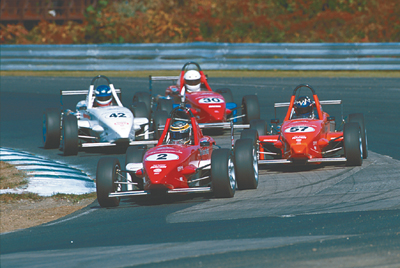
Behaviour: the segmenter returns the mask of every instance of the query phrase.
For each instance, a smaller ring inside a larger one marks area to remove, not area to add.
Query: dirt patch
[[[1,215],[1,225],[0,232],[3,233],[35,226],[55,220],[70,214],[91,204],[95,199],[94,197],[81,200],[82,201],[73,202],[68,199],[60,199],[52,197],[48,197],[40,200],[24,199],[9,202],[3,201],[0,202],[1,207],[0,211]]]
[[[0,226],[0,232],[3,233],[31,227],[52,221],[58,219],[85,207],[92,203],[97,198],[95,193],[83,195],[66,195],[60,194],[50,197],[42,197],[36,194],[28,193],[24,194],[0,194],[0,213],[1,217]],[[25,172],[17,170],[14,166],[0,161],[0,188],[3,189],[19,187],[27,183],[25,179]]]

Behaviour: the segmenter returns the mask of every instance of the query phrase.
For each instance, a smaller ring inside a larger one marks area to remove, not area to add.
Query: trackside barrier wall
[[[203,69],[212,70],[361,70],[400,70],[400,43],[298,43],[294,44],[286,43],[214,43],[200,42],[198,43],[168,44],[121,44],[79,45],[1,45],[1,70],[114,70],[118,71],[153,70],[180,70],[183,64],[189,61],[197,61]]]

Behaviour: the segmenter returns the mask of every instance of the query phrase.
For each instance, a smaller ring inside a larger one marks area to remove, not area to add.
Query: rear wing
[[[60,90],[60,94],[61,96],[76,95],[87,95],[89,91],[90,90]],[[115,89],[115,91],[118,95],[119,94],[121,93],[121,89]]]
[[[181,76],[155,76],[149,75],[149,89],[151,97],[152,95],[152,81],[179,81],[180,77]]]
[[[328,100],[324,101],[320,101],[318,102],[322,105],[341,105],[341,110],[342,122],[343,120],[343,107],[342,100]],[[287,107],[289,107],[290,103],[291,102],[283,102],[281,103],[274,103],[275,119],[276,117],[276,108]]]

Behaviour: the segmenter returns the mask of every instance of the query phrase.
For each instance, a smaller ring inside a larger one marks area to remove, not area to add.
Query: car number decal
[[[308,126],[296,126],[294,127],[290,127],[285,129],[284,132],[287,133],[294,133],[303,132],[301,133],[308,132],[313,132],[316,130],[312,127]]]
[[[111,118],[126,118],[126,117],[125,113],[113,113],[108,116]]]
[[[224,100],[220,98],[212,97],[210,98],[203,98],[198,102],[201,103],[209,104],[212,103],[224,103]]]
[[[158,153],[160,154],[155,154],[151,155],[146,158],[146,161],[166,161],[175,160],[179,159],[178,155],[170,153]]]

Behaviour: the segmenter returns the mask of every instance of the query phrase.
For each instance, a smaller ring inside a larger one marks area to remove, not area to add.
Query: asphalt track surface
[[[211,88],[230,87],[238,104],[244,94],[257,94],[261,105],[261,118],[268,120],[274,117],[273,102],[288,102],[295,85],[307,83],[314,87],[321,100],[340,99],[344,102],[343,114],[364,112],[368,133],[369,157],[361,167],[346,167],[342,165],[330,165],[299,168],[260,167],[260,182],[257,190],[237,191],[233,199],[216,199],[209,195],[187,195],[164,199],[140,198],[125,198],[117,209],[101,209],[96,202],[84,209],[66,217],[44,225],[1,235],[1,267],[219,267],[400,267],[400,159],[399,124],[400,78],[214,78],[209,74]],[[63,157],[59,150],[43,150],[41,136],[42,112],[46,107],[59,107],[59,89],[86,89],[92,78],[6,77],[1,77],[1,146],[23,150],[77,167],[94,177],[98,159],[103,156],[116,156],[124,163],[124,153],[110,150],[98,150],[82,151],[75,157]],[[123,91],[122,102],[128,106],[135,91],[148,90],[147,78],[110,78],[115,86]],[[216,137],[217,142],[224,147],[229,147],[228,135]],[[162,93],[168,83],[155,84],[155,93]],[[340,108],[325,109],[339,120]],[[64,102],[66,108],[73,108],[77,99]]]

